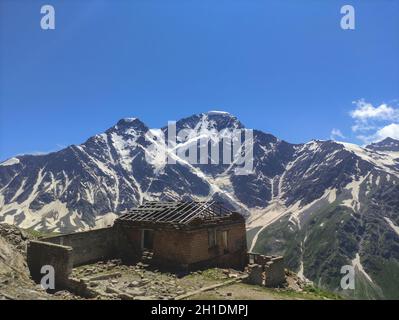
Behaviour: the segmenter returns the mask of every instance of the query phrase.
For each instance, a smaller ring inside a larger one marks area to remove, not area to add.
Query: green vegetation
[[[341,300],[345,298],[335,293],[330,292],[317,287],[316,286],[308,285],[301,291],[296,291],[288,288],[278,289],[258,287],[262,290],[278,298],[294,299],[317,300],[325,299],[332,300]]]
[[[244,300],[337,300],[344,299],[343,297],[337,294],[329,292],[313,286],[308,286],[301,292],[290,289],[283,288],[277,289],[269,288],[253,285],[242,283],[236,283],[236,284],[225,286],[214,290],[203,292],[188,298],[194,300],[198,299],[209,300],[233,299]]]
[[[314,286],[309,285],[304,288],[304,292],[305,294],[309,294],[316,297],[324,298],[334,300],[340,300],[345,298],[336,293],[328,291],[325,290],[315,286]]]
[[[300,229],[288,219],[288,215],[281,218],[260,233],[254,251],[264,254],[284,254],[286,267],[291,270],[298,271],[302,259],[306,277],[312,280],[318,279],[317,285],[333,292],[338,292],[343,296],[353,299],[398,299],[399,264],[396,258],[399,246],[389,229],[378,227],[379,220],[384,218],[376,216],[369,218],[357,213],[345,206],[338,205],[338,201],[334,202],[306,213]],[[355,290],[340,291],[340,281],[342,277],[340,270],[343,265],[350,265],[357,252],[361,257],[361,263],[373,280],[372,284],[357,268],[355,282]],[[363,210],[367,210],[367,203],[362,203]],[[382,252],[379,254],[371,254],[369,253]]]
[[[201,272],[202,276],[210,280],[224,280],[226,279],[226,275],[223,273],[222,269],[212,268],[213,269],[208,269]]]
[[[313,285],[308,285],[301,291],[296,291],[290,288],[269,288],[261,286],[248,284],[244,282],[239,282],[231,284],[225,285],[212,290],[202,292],[191,297],[188,299],[202,299],[209,300],[232,299],[255,300],[282,300],[287,299],[310,300],[315,300],[328,299],[333,300],[344,299],[343,296],[323,289]],[[225,282],[229,279],[225,274],[223,269],[216,268],[212,268],[202,271],[194,272],[183,278],[186,284],[193,280],[197,283],[202,283],[206,286]]]
[[[56,232],[44,232],[35,230],[32,228],[28,228],[30,229],[23,229],[24,232],[30,237],[34,239],[39,239],[45,237],[60,235],[62,233]]]

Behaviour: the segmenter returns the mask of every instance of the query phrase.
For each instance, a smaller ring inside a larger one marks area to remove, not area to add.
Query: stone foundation
[[[249,253],[248,258],[250,263],[247,269],[249,275],[247,281],[247,282],[252,284],[263,285],[267,287],[279,287],[285,283],[285,279],[284,260],[282,256],[269,256],[258,254],[253,253]],[[260,273],[263,276],[259,276]]]

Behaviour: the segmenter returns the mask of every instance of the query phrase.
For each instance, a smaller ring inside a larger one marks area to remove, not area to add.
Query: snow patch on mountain
[[[118,216],[118,215],[112,212],[110,212],[103,215],[96,217],[95,224],[95,229],[98,228],[102,228],[106,227],[114,225],[113,224],[113,223]]]
[[[206,114],[211,115],[230,115],[230,113],[225,111],[212,110],[207,112],[206,113]]]
[[[274,201],[267,207],[263,209],[251,209],[251,214],[247,221],[247,229],[250,230],[259,227],[261,227],[257,232],[254,237],[250,246],[250,252],[254,249],[259,236],[267,227],[281,218],[287,214],[290,214],[289,221],[297,225],[300,230],[302,224],[300,223],[301,215],[306,211],[310,210],[313,206],[317,204],[321,201],[327,199],[331,203],[334,196],[330,194],[336,191],[328,189],[321,197],[306,205],[301,206],[301,201],[298,201],[291,206],[287,207],[279,200]]]
[[[388,223],[389,225],[395,233],[399,236],[399,226],[396,226],[392,221],[392,220],[387,217],[384,217],[384,218]]]
[[[360,257],[359,253],[356,253],[355,257],[352,261],[352,266],[359,271],[372,283],[373,283],[373,281],[371,277],[370,277],[364,269],[360,261]]]
[[[21,163],[19,159],[14,157],[15,158],[11,158],[1,163],[0,162],[0,166],[10,166]]]
[[[111,133],[111,137],[113,144],[113,145],[119,156],[120,161],[123,167],[127,172],[131,172],[132,170],[132,159],[130,155],[132,149],[137,146],[135,142],[137,141],[134,139],[127,139],[121,136],[116,133]]]
[[[359,199],[360,187],[364,181],[365,180],[366,180],[369,174],[367,174],[367,175],[357,180],[354,176],[353,181],[348,184],[344,189],[351,190],[352,199],[347,199],[342,202],[342,205],[346,206],[352,209],[353,211],[358,212],[360,208],[360,203]]]
[[[343,145],[346,150],[353,153],[362,159],[374,165],[378,168],[389,172],[398,174],[399,170],[392,167],[398,165],[399,162],[395,155],[393,155],[397,153],[388,153],[380,151],[380,152],[375,151],[364,148],[354,144],[343,142],[335,142],[342,145]]]
[[[328,203],[331,203],[336,200],[333,198],[336,197],[336,190],[326,189],[324,193],[320,198],[316,199],[309,203],[305,205],[302,205],[301,201],[297,201],[290,209],[291,213],[289,220],[297,225],[300,230],[301,228],[301,216],[306,212],[312,209],[313,207],[318,205],[320,201],[327,200]]]
[[[122,119],[126,122],[133,122],[138,118],[132,117],[126,117],[128,118],[124,118]]]

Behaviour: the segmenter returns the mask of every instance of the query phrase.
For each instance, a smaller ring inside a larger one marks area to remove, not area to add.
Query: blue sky
[[[399,1],[389,0],[338,1],[332,0],[261,0],[123,0],[47,1],[0,0],[0,161],[17,154],[55,151],[67,145],[82,143],[89,137],[110,127],[123,117],[137,117],[153,128],[164,126],[167,121],[210,110],[225,110],[237,116],[247,127],[264,130],[290,142],[306,142],[313,138],[329,139],[333,129],[340,131],[347,141],[361,143],[378,136],[378,131],[397,123],[399,90]],[[56,29],[44,31],[40,27],[40,7],[45,4],[52,4],[56,11]],[[356,30],[340,29],[340,7],[351,3],[356,9]],[[352,127],[359,125],[370,132],[360,132]]]

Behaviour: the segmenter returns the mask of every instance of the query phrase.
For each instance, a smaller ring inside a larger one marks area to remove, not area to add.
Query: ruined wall
[[[190,264],[197,264],[203,261],[208,261],[210,265],[241,268],[244,266],[246,259],[246,239],[245,224],[233,224],[235,225],[219,226],[207,229],[201,229],[194,233],[192,241],[190,244]],[[208,230],[211,230],[216,228],[216,246],[210,248],[208,241]],[[222,235],[223,231],[228,231],[227,248],[222,247]],[[206,262],[203,266],[207,266]]]
[[[245,224],[243,223],[241,224],[237,224],[230,226],[218,228],[218,232],[217,233],[218,237],[219,251],[218,266],[223,267],[234,267],[238,269],[244,268],[248,262],[246,238],[246,233]],[[228,230],[228,246],[226,250],[222,248],[222,233],[224,230]]]
[[[248,270],[249,276],[247,281],[253,284],[264,285],[267,287],[278,287],[282,285],[286,281],[285,279],[284,258],[281,256],[268,256],[255,253],[249,253],[249,261]],[[260,271],[263,277],[259,277],[259,273]]]
[[[112,227],[115,229],[117,245],[118,245],[118,250],[119,257],[126,262],[132,262],[137,259],[141,258],[141,251],[142,231],[140,228],[132,226],[116,224]]]
[[[66,284],[69,276],[72,271],[73,264],[72,249],[71,247],[40,241],[29,241],[27,248],[27,262],[32,277],[35,281],[39,281],[45,275],[41,273],[41,268],[45,265],[51,265],[54,269],[56,286],[62,286]]]
[[[236,224],[225,226],[216,226],[216,246],[210,248],[208,241],[208,228],[202,228],[191,230],[156,230],[154,237],[154,262],[161,264],[179,265],[183,267],[191,268],[216,266],[227,267],[243,268],[247,261],[246,246],[246,233],[244,224]],[[228,229],[228,248],[222,248],[222,232]]]
[[[265,286],[270,287],[275,287],[279,286],[283,283],[285,282],[284,260],[283,257],[273,257],[270,261],[266,263],[265,268]]]
[[[153,257],[154,263],[158,264],[165,267],[170,266],[172,267],[177,265],[183,267],[187,266],[190,262],[191,253],[190,250],[190,243],[192,243],[193,236],[193,232],[181,230],[169,229],[161,229],[155,230],[154,237],[154,247],[153,251],[154,253]]]
[[[154,231],[153,236],[153,257],[152,262],[161,266],[170,267],[177,265],[184,265],[188,263],[191,254],[188,245],[191,241],[191,233],[186,231],[169,228],[147,228]],[[117,229],[120,257],[126,261],[140,259],[142,255],[142,250],[141,246],[142,242],[142,233],[143,227],[118,224],[113,227]]]
[[[221,224],[212,228],[217,230],[216,237],[217,245],[209,249],[208,238],[208,228],[186,229],[178,229],[167,227],[147,227],[153,231],[153,252],[152,263],[161,267],[178,268],[192,268],[192,269],[211,266],[222,266],[239,268],[243,268],[247,261],[246,246],[246,232],[244,223],[234,223],[236,224],[225,225]],[[118,229],[120,253],[122,258],[129,259],[141,258],[141,249],[142,233],[143,227],[117,224],[113,227]],[[222,232],[228,229],[228,247],[224,249],[222,246]]]
[[[57,236],[41,239],[46,242],[72,247],[72,254],[73,266],[76,266],[100,260],[108,259],[116,257],[119,255],[118,247],[118,235],[114,227],[105,228]]]

